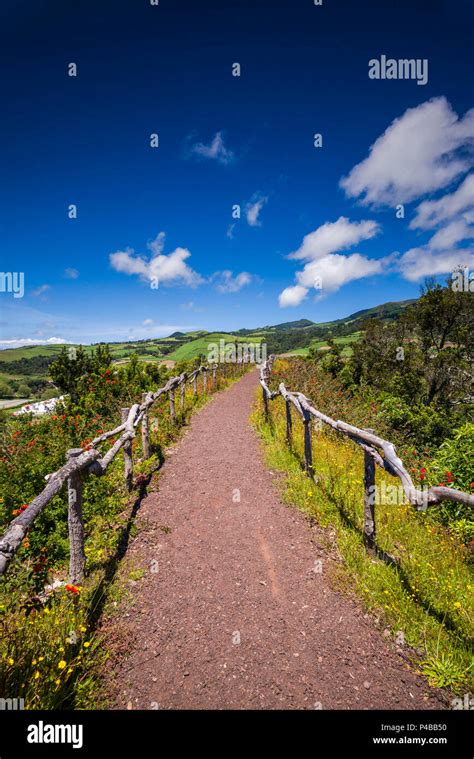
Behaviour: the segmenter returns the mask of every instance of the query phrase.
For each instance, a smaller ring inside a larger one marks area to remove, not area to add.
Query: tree
[[[93,361],[86,353],[82,345],[72,351],[69,349],[63,348],[57,359],[51,364],[50,371],[50,375],[54,383],[64,392],[69,393],[73,401],[77,401],[79,397],[78,384],[80,379],[91,371],[93,367]]]

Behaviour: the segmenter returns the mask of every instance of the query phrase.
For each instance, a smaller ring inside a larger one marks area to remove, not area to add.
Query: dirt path
[[[257,384],[257,372],[253,372],[216,397],[194,417],[188,431],[169,456],[159,480],[159,491],[147,496],[137,517],[141,530],[129,549],[126,565],[145,568],[145,576],[131,587],[132,601],[126,613],[105,624],[115,652],[108,665],[108,685],[116,708],[228,708],[342,708],[444,708],[441,702],[422,680],[413,674],[391,644],[374,629],[373,623],[355,602],[331,590],[324,568],[327,556],[319,545],[320,535],[297,510],[281,504],[272,474],[264,466],[260,444],[248,420]],[[322,560],[323,573],[314,572],[316,560]]]

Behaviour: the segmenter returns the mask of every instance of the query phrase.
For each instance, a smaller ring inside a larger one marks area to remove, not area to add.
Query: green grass
[[[378,548],[396,559],[397,565],[369,557],[363,543],[363,454],[354,444],[331,432],[314,433],[313,455],[317,481],[310,480],[302,469],[302,423],[294,419],[294,452],[286,446],[283,402],[278,399],[271,404],[272,425],[264,424],[260,407],[254,414],[254,423],[263,440],[265,453],[270,467],[285,473],[282,483],[284,500],[300,509],[324,528],[332,528],[342,562],[332,581],[348,592],[355,592],[369,610],[378,616],[381,624],[391,629],[393,636],[407,645],[415,668],[435,687],[448,686],[459,693],[472,685],[472,660],[471,649],[474,581],[468,564],[467,552],[441,528],[434,526],[425,513],[416,513],[410,505],[382,503],[376,506],[377,536]],[[377,483],[398,484],[397,480],[377,470]]]
[[[334,343],[343,346],[342,355],[345,357],[351,356],[352,352],[351,344],[359,340],[362,334],[360,331],[356,331],[348,335],[334,338]],[[309,345],[303,348],[299,348],[288,351],[288,355],[307,356],[309,353],[309,349],[312,348],[316,350],[326,349],[328,346],[328,340],[318,339],[312,341]]]
[[[208,333],[205,337],[201,337],[187,343],[180,345],[177,349],[166,356],[167,359],[178,361],[192,360],[202,354],[207,356],[210,344],[217,343],[222,339],[226,343],[252,343],[259,344],[263,338],[259,337],[249,338],[249,336],[239,336],[239,337],[224,333]]]

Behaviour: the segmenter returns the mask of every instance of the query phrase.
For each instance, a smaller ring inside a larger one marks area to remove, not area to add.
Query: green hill
[[[344,318],[324,323],[317,323],[304,319],[249,329],[241,329],[234,333],[195,330],[187,333],[176,331],[167,337],[125,342],[108,343],[114,361],[124,363],[135,353],[143,361],[159,361],[163,360],[186,361],[208,354],[209,344],[221,340],[228,342],[267,343],[267,353],[291,353],[306,354],[311,346],[324,349],[329,338],[343,344],[346,355],[351,349],[351,343],[358,339],[364,323],[367,319],[378,318],[387,321],[395,320],[414,300],[390,302],[356,312]],[[20,397],[42,397],[46,393],[55,391],[49,380],[49,366],[63,348],[63,345],[42,345],[0,350],[0,398]],[[94,345],[86,345],[85,351],[94,350]]]

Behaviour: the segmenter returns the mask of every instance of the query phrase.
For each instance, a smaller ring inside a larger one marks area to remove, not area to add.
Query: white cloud
[[[153,319],[148,318],[144,320],[143,319],[142,325],[146,327],[152,326],[154,323]]]
[[[49,284],[44,284],[33,290],[31,291],[31,295],[35,297],[39,297],[43,296],[46,292],[50,290],[51,288]]]
[[[369,156],[351,170],[348,176],[342,178],[340,183],[349,197],[359,197],[363,203],[394,205],[411,201],[425,194],[446,187],[453,181],[469,170],[472,165],[472,153],[468,149],[474,138],[474,109],[469,110],[461,120],[452,109],[445,97],[439,97],[407,110],[403,115],[395,120],[370,148]]]
[[[280,307],[284,307],[295,306],[299,305],[306,297],[309,291],[307,288],[300,285],[296,285],[285,288],[280,294],[279,297],[279,303]]]
[[[231,223],[228,227],[226,234],[229,239],[233,239],[234,237],[234,232],[235,224]]]
[[[386,261],[382,259],[369,259],[357,253],[349,255],[337,254],[330,254],[307,264],[302,271],[297,273],[296,277],[298,284],[306,288],[314,287],[325,292],[333,292],[349,282],[382,272]]]
[[[459,266],[463,267],[474,268],[474,248],[456,249],[445,250],[440,252],[432,250],[425,246],[411,249],[404,253],[399,259],[397,263],[399,269],[403,277],[410,281],[415,282],[427,277],[435,276],[452,272]]]
[[[179,283],[183,283],[190,286],[197,286],[204,281],[200,275],[188,266],[185,262],[191,255],[190,251],[184,248],[178,247],[173,252],[166,255],[162,253],[165,235],[162,231],[153,242],[147,244],[153,256],[149,259],[135,255],[134,249],[112,253],[109,257],[111,265],[116,271],[132,275],[137,275],[144,281],[163,283],[169,285]]]
[[[422,202],[416,209],[416,215],[410,224],[410,229],[427,229],[435,227],[441,223],[450,219],[464,212],[468,213],[467,219],[469,222],[469,213],[474,212],[474,174],[469,174],[454,192],[447,194],[436,200],[427,200]]]
[[[245,211],[247,221],[249,225],[253,227],[262,225],[259,219],[259,215],[263,207],[269,199],[264,196],[254,196],[255,198],[250,201],[246,206]]]
[[[64,270],[64,274],[65,278],[74,280],[78,278],[79,276],[79,272],[76,268],[69,267]]]
[[[304,237],[302,245],[287,257],[291,259],[314,260],[325,256],[329,253],[347,249],[364,240],[374,237],[380,231],[380,226],[374,221],[350,222],[348,218],[342,216],[335,222],[327,222]]]
[[[225,146],[222,132],[217,132],[210,144],[198,143],[194,144],[190,149],[191,153],[203,158],[214,160],[224,165],[231,163],[235,157],[233,152]]]
[[[196,313],[200,313],[204,312],[205,309],[196,305],[194,301],[188,301],[190,302],[180,304],[180,307],[184,310],[191,311]]]
[[[23,338],[0,340],[0,349],[23,347],[37,345],[53,345],[70,344],[70,342],[62,338],[56,337],[49,337],[51,338],[43,339]]]
[[[232,271],[228,270],[225,270],[221,272],[216,272],[213,276],[213,278],[217,277],[220,278],[220,282],[216,286],[217,290],[222,293],[228,293],[237,292],[242,289],[242,287],[251,283],[253,279],[253,276],[247,272],[241,272],[234,277]]]
[[[434,250],[439,250],[448,249],[462,241],[474,238],[474,227],[467,224],[465,220],[461,218],[450,222],[435,233],[428,243],[428,247]]]
[[[288,287],[280,293],[279,304],[283,307],[299,305],[313,287],[317,291],[318,300],[329,292],[334,292],[348,282],[381,273],[389,259],[369,259],[358,253],[347,255],[335,252],[347,249],[364,240],[372,238],[379,232],[380,228],[376,222],[368,220],[353,223],[347,217],[341,217],[335,222],[327,222],[314,231],[305,236],[300,247],[287,258],[306,261],[304,268],[296,273],[297,285]]]

